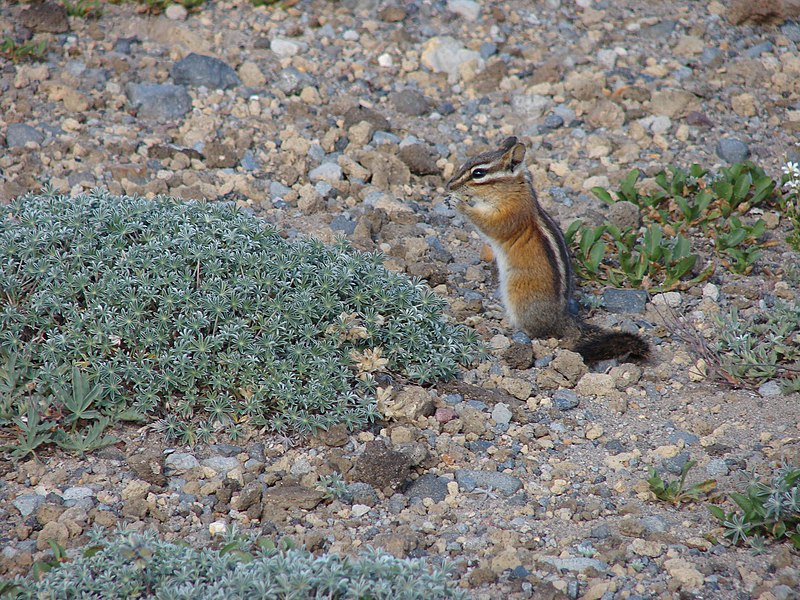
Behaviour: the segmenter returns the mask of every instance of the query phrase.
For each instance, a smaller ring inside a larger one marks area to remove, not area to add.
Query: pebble
[[[750,155],[749,146],[737,138],[723,138],[718,141],[715,151],[717,155],[728,163],[733,164],[745,161]]]
[[[169,475],[181,475],[199,466],[200,464],[196,457],[192,454],[188,453],[174,453],[169,455],[165,458],[164,465]]]
[[[648,293],[643,290],[630,290],[614,288],[610,288],[603,291],[603,308],[609,312],[620,314],[641,314],[645,312],[645,308],[648,300]]]
[[[24,147],[29,143],[40,145],[44,142],[45,136],[38,130],[32,126],[24,123],[12,123],[8,125],[6,133],[6,145],[10,148]]]
[[[411,116],[421,116],[429,112],[431,107],[427,98],[417,90],[407,88],[400,91],[390,94],[390,100],[393,106],[399,113]]]
[[[455,471],[455,477],[460,489],[466,492],[471,492],[477,488],[495,490],[506,496],[510,496],[519,490],[522,486],[520,479],[509,474],[490,471],[486,471],[470,469],[460,469]]]
[[[410,499],[420,499],[429,498],[436,502],[441,502],[448,496],[448,479],[429,473],[422,475],[411,483],[404,494]]]
[[[160,121],[168,121],[182,118],[191,108],[192,102],[189,95],[183,86],[168,84],[129,83],[126,87],[126,93],[131,104],[137,111],[138,118]]]
[[[478,19],[481,9],[481,5],[474,0],[447,0],[447,9],[452,12],[457,14],[465,19],[469,21],[474,21]]]
[[[506,404],[502,403],[497,403],[492,411],[492,419],[499,425],[506,425],[510,422],[513,415]]]
[[[16,497],[12,502],[13,506],[17,508],[21,515],[26,518],[35,512],[46,500],[45,496],[38,494],[23,494]]]
[[[565,389],[560,389],[553,394],[552,398],[554,406],[560,411],[567,411],[578,407],[580,403],[580,400],[578,396],[573,390]]]
[[[456,81],[460,78],[462,66],[473,61],[479,71],[483,66],[483,60],[478,52],[466,48],[461,42],[450,36],[438,36],[430,39],[422,45],[421,61],[423,65],[435,72],[446,72],[451,80]]]
[[[273,38],[270,43],[270,50],[280,57],[292,57],[304,51],[306,46],[302,43],[295,40],[283,38]]]
[[[759,386],[758,391],[759,395],[763,397],[776,397],[782,395],[783,391],[780,383],[774,380],[771,380],[766,382]]]
[[[332,184],[334,184],[342,179],[343,172],[341,167],[337,163],[331,162],[324,162],[309,172],[309,179],[313,182],[323,181]]]
[[[226,89],[240,85],[241,81],[239,77],[231,67],[217,58],[194,53],[190,54],[174,64],[171,70],[172,79],[176,84],[195,87],[204,86],[211,89]]]

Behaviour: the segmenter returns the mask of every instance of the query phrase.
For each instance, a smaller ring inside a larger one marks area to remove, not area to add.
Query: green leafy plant
[[[62,0],[69,16],[84,18],[99,18],[103,12],[101,0]]]
[[[788,392],[800,390],[800,344],[800,305],[777,300],[768,310],[752,311],[743,316],[736,307],[731,307],[728,313],[716,316],[718,327],[718,337],[714,349],[720,368],[726,375],[729,381],[747,384],[758,385],[777,377],[781,378],[784,390]]]
[[[776,541],[788,540],[796,550],[800,550],[800,468],[785,465],[778,469],[769,481],[753,481],[746,489],[744,494],[736,492],[729,494],[739,510],[727,512],[720,506],[711,506],[710,511],[722,524],[725,531],[724,536],[734,544],[748,543],[757,550],[763,549],[764,539],[772,539]]]
[[[42,60],[45,58],[46,46],[45,40],[34,41],[32,40],[19,43],[15,41],[13,37],[6,35],[0,42],[0,55],[13,62],[21,62],[27,60]]]
[[[716,480],[708,480],[686,487],[686,478],[688,473],[696,464],[696,460],[689,460],[682,466],[679,479],[674,480],[669,483],[660,476],[655,469],[649,468],[649,476],[647,480],[650,489],[658,499],[672,504],[676,506],[688,502],[697,500],[702,496],[712,491],[716,488]]]
[[[41,408],[34,396],[27,400],[25,412],[12,420],[17,430],[15,443],[0,448],[2,450],[8,451],[13,458],[23,458],[29,455],[36,456],[36,450],[41,446],[53,441],[52,429],[48,424],[43,422],[40,416]]]
[[[84,553],[69,561],[54,560],[37,580],[18,578],[10,582],[5,592],[8,597],[18,599],[49,597],[94,597],[108,600],[134,598],[173,598],[199,600],[222,598],[313,598],[428,599],[465,598],[465,594],[449,576],[449,566],[430,566],[420,559],[399,559],[371,549],[353,558],[329,554],[314,556],[302,548],[276,548],[274,544],[248,543],[244,539],[227,540],[222,550],[200,549],[159,540],[154,533],[120,533],[111,539],[102,531],[95,530],[90,533],[90,544]]]
[[[376,408],[377,376],[394,374],[423,384],[451,377],[480,354],[476,332],[450,323],[441,312],[445,303],[422,282],[385,270],[380,255],[355,252],[343,242],[331,247],[314,240],[287,242],[270,225],[227,204],[119,197],[100,191],[73,197],[54,194],[27,195],[0,209],[0,353],[25,357],[30,386],[63,413],[55,425],[75,432],[78,426],[107,416],[111,422],[148,415],[168,437],[190,444],[220,432],[239,438],[250,428],[306,434],[341,422],[353,429],[380,418]],[[67,445],[85,447],[100,443],[99,431],[89,428]]]
[[[334,473],[327,476],[321,476],[317,485],[317,488],[324,492],[324,497],[331,499],[345,499],[349,494],[348,486],[347,485],[339,473]]]
[[[625,177],[614,195],[604,188],[594,187],[591,192],[608,204],[625,200],[640,208],[644,224],[642,228],[621,230],[609,223],[594,227],[575,221],[566,232],[567,241],[574,247],[576,273],[588,279],[599,280],[618,287],[627,286],[648,288],[662,291],[693,284],[710,276],[717,267],[717,262],[732,272],[742,274],[749,273],[766,244],[760,241],[765,231],[765,223],[760,218],[750,222],[742,218],[753,208],[762,206],[780,195],[773,180],[760,168],[748,161],[725,168],[715,175],[695,164],[688,171],[672,166],[654,176],[657,189],[646,192],[636,186],[642,173],[636,168]],[[691,245],[709,244],[716,260],[704,266],[698,263],[699,255]]]

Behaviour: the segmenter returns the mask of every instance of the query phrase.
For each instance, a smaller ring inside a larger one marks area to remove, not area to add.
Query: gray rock
[[[90,488],[86,486],[74,486],[63,490],[62,497],[64,501],[72,501],[94,496],[95,492]]]
[[[716,148],[716,154],[725,161],[731,164],[741,162],[747,159],[750,155],[749,147],[743,142],[735,138],[724,138],[718,141]]]
[[[639,314],[644,313],[646,304],[648,299],[648,293],[643,290],[631,290],[611,288],[603,291],[603,296],[604,308],[608,311],[614,313],[630,313]]]
[[[308,46],[304,43],[295,39],[281,38],[273,38],[270,43],[270,49],[277,55],[281,57],[287,57],[294,56],[304,51]]]
[[[240,462],[237,458],[228,456],[213,456],[202,460],[202,465],[212,469],[218,473],[225,474],[236,468],[240,468],[242,466]]]
[[[538,560],[552,566],[558,570],[563,570],[577,572],[581,572],[593,569],[600,572],[604,572],[608,570],[608,565],[604,562],[597,559],[581,557],[573,557],[563,558],[552,556],[546,556],[538,558]]]
[[[758,393],[763,397],[774,397],[779,396],[783,394],[782,388],[778,382],[774,380],[764,382],[758,389]]]
[[[724,459],[712,459],[706,464],[705,469],[709,476],[715,477],[720,476],[726,476],[729,472],[729,467]]]
[[[452,78],[457,78],[462,65],[474,60],[478,62],[479,69],[483,69],[483,60],[478,52],[466,48],[461,42],[450,36],[438,36],[430,39],[424,44],[421,56],[421,61],[424,66],[435,72],[445,72]]]
[[[191,110],[192,103],[189,95],[183,86],[168,84],[129,83],[126,87],[126,91],[129,101],[133,107],[137,109],[137,116],[145,119],[159,121],[167,121],[179,119]]]
[[[578,396],[574,391],[567,389],[561,389],[554,392],[552,400],[555,407],[561,411],[567,411],[578,407],[580,401]]]
[[[718,67],[724,62],[724,55],[720,49],[713,47],[705,47],[700,56],[700,62],[704,65],[710,67]]]
[[[42,133],[32,126],[22,123],[14,123],[8,125],[6,136],[6,143],[9,148],[19,147],[23,147],[29,142],[33,142],[40,145],[44,142],[45,137]]]
[[[749,58],[758,58],[761,54],[773,51],[774,45],[769,41],[765,41],[750,48],[745,51],[745,55]]]
[[[780,28],[781,33],[793,42],[796,43],[800,43],[800,22],[796,21],[786,21]]]
[[[282,198],[286,196],[292,189],[279,182],[275,181],[271,181],[269,185],[269,192],[272,199]]]
[[[564,119],[559,115],[553,113],[546,116],[543,122],[544,128],[548,130],[554,130],[559,128],[564,125]]]
[[[249,149],[244,152],[240,162],[240,166],[246,171],[252,172],[258,170],[261,166],[259,162],[255,157],[254,153]]]
[[[372,142],[374,145],[379,146],[385,144],[389,144],[396,145],[400,143],[400,138],[396,135],[386,131],[379,131],[374,132]]]
[[[676,475],[680,474],[682,469],[686,463],[690,460],[690,456],[688,452],[682,452],[674,457],[663,460],[663,466],[668,472]]]
[[[697,443],[699,440],[699,436],[686,431],[679,430],[670,434],[667,439],[671,443],[676,443],[682,441],[687,445],[691,445]]]
[[[37,494],[24,494],[15,498],[12,503],[24,518],[26,518],[35,512],[45,501],[45,496]]]
[[[497,52],[497,45],[493,43],[484,41],[480,44],[479,51],[480,55],[484,60],[496,54]]]
[[[325,162],[311,170],[308,175],[310,181],[313,182],[324,181],[330,183],[335,183],[341,180],[343,175],[342,168],[337,163],[329,162]]]
[[[199,466],[199,462],[195,456],[189,453],[174,453],[167,456],[164,462],[165,468],[168,475],[176,475],[185,473]]]
[[[275,80],[274,85],[287,96],[297,94],[305,87],[314,84],[314,79],[306,73],[299,71],[296,67],[290,66],[280,72]]]
[[[653,25],[642,28],[641,33],[642,37],[648,37],[652,39],[656,39],[661,40],[668,37],[677,27],[677,21],[673,20],[665,19]]]
[[[211,89],[225,89],[240,85],[241,81],[235,71],[224,62],[214,57],[192,53],[174,64],[171,71],[172,78],[176,84],[190,86],[204,86]]]
[[[457,14],[465,19],[469,21],[476,21],[481,11],[481,5],[474,0],[448,0],[447,5],[447,9],[452,12]]]
[[[495,405],[492,411],[492,419],[499,425],[507,425],[510,421],[513,416],[507,405],[503,403],[499,403]]]
[[[449,481],[443,477],[429,473],[421,476],[416,480],[410,484],[405,493],[409,499],[419,499],[430,498],[436,502],[439,502],[445,499],[448,493],[447,485]]]
[[[347,235],[352,235],[354,231],[356,226],[356,222],[350,219],[343,215],[336,215],[331,221],[330,226],[332,230],[337,231],[341,231]]]
[[[430,111],[430,103],[424,95],[418,91],[413,89],[409,88],[390,94],[390,100],[395,109],[400,113],[411,116],[421,116]]]
[[[605,539],[611,536],[611,530],[608,524],[603,523],[592,528],[590,532],[590,537],[596,539]]]
[[[506,496],[510,496],[519,490],[522,486],[520,479],[509,474],[492,471],[488,471],[468,469],[460,469],[455,471],[455,478],[461,490],[470,492],[478,488],[495,490]]]
[[[640,519],[641,524],[642,524],[647,532],[652,533],[663,533],[667,531],[669,527],[669,523],[663,517],[656,515],[652,515],[650,516],[645,516]]]
[[[352,504],[360,504],[372,507],[378,505],[379,499],[376,491],[372,486],[367,483],[361,482],[356,482],[347,486],[347,488]]]

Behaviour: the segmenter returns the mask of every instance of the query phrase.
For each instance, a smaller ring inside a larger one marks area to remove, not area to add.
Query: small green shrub
[[[788,392],[800,390],[800,347],[800,306],[778,300],[767,310],[760,310],[745,317],[733,306],[727,314],[717,315],[718,336],[714,349],[722,371],[728,375],[728,381],[758,385],[776,377],[781,378],[784,390]]]
[[[396,558],[370,549],[353,558],[329,554],[316,557],[303,549],[277,549],[267,540],[256,548],[235,540],[220,550],[196,550],[188,546],[161,541],[152,533],[139,534],[121,533],[109,541],[103,532],[93,532],[89,546],[82,555],[71,561],[54,562],[42,571],[38,581],[18,578],[6,584],[5,596],[21,600],[47,598],[101,598],[108,600],[167,598],[178,600],[224,600],[235,598],[370,599],[379,600],[465,598],[464,593],[449,579],[447,566],[430,567],[421,560]]]
[[[636,187],[641,174],[638,169],[633,169],[622,182],[614,197],[607,189],[597,187],[592,190],[597,197],[610,204],[623,200],[633,203],[640,209],[644,225],[641,229],[620,230],[609,222],[595,228],[578,221],[573,223],[566,232],[567,241],[574,247],[576,273],[584,278],[601,281],[617,287],[628,286],[664,291],[703,280],[714,272],[717,264],[697,265],[699,256],[691,245],[709,243],[717,261],[733,273],[749,274],[764,245],[759,241],[766,229],[762,219],[749,223],[740,218],[753,208],[762,206],[776,195],[776,182],[751,162],[743,162],[721,170],[715,177],[695,163],[688,171],[672,166],[654,176],[657,190],[647,193]],[[685,279],[697,273],[689,282]]]
[[[725,530],[724,535],[734,544],[747,543],[756,550],[762,549],[765,539],[772,539],[776,541],[789,540],[796,550],[800,550],[800,468],[784,465],[774,475],[769,481],[754,481],[746,489],[744,494],[736,492],[730,494],[731,498],[738,506],[740,510],[729,512],[718,506],[710,507],[711,512],[722,524]]]
[[[702,496],[712,491],[716,488],[716,480],[708,480],[686,487],[686,478],[688,473],[696,464],[696,460],[689,460],[682,467],[679,479],[668,482],[658,475],[657,471],[651,467],[649,470],[649,476],[647,480],[650,489],[658,499],[672,504],[678,506],[683,503],[697,500]]]
[[[6,392],[0,401],[0,424],[17,428],[26,438],[29,452],[48,440],[19,426],[31,427],[30,409],[38,414],[37,430],[44,435],[63,430],[54,440],[72,439],[71,445],[82,449],[102,442],[102,420],[161,418],[158,425],[168,436],[189,444],[223,430],[234,438],[246,427],[305,433],[341,422],[354,429],[376,419],[376,376],[388,371],[421,384],[450,377],[479,354],[476,332],[449,323],[442,314],[444,302],[423,283],[386,270],[379,255],[352,251],[344,242],[330,248],[314,240],[287,242],[271,226],[228,205],[112,196],[100,190],[86,196],[27,195],[0,209],[0,384]]]
[[[21,43],[16,42],[11,36],[6,35],[0,42],[0,56],[1,56],[13,62],[21,62],[27,60],[34,60],[39,61],[44,60],[46,52],[46,44],[45,40],[34,41],[32,40]]]
[[[98,18],[102,16],[103,10],[102,4],[100,0],[62,0],[69,16],[77,17],[86,19],[93,18]]]

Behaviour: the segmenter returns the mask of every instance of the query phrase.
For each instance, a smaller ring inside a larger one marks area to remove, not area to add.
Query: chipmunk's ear
[[[505,151],[503,155],[503,160],[505,163],[508,171],[515,171],[519,165],[523,163],[525,155],[526,149],[525,145],[517,141],[517,138],[511,137],[506,140],[503,144],[503,148]]]

